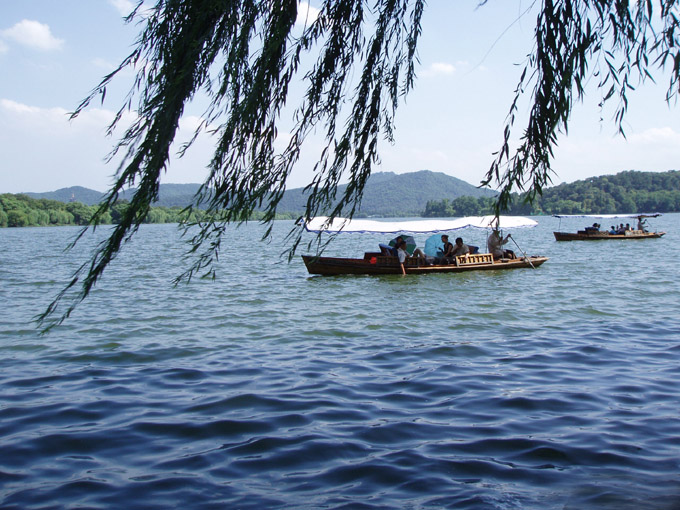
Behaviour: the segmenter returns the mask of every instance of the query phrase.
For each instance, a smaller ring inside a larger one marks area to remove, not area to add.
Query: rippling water
[[[584,221],[540,217],[538,227],[513,233],[522,250],[552,258],[536,270],[400,277],[309,277],[299,257],[288,266],[279,256],[290,222],[278,222],[271,244],[257,242],[264,230],[256,224],[229,231],[231,249],[223,252],[216,282],[197,279],[174,289],[170,281],[181,272],[183,249],[174,226],[146,225],[113,264],[92,294],[62,326],[41,337],[30,320],[43,310],[103,233],[97,232],[67,256],[61,251],[77,230],[69,228],[0,229],[0,507],[4,509],[87,508],[249,508],[659,509],[680,509],[680,306],[678,213],[650,221],[668,236],[659,240],[556,243],[552,230],[577,230]],[[385,238],[353,233],[335,240],[328,253],[359,255]],[[466,230],[462,236],[472,244],[485,245],[482,231]]]

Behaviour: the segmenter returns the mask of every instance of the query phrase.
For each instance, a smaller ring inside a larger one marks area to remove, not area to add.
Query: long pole
[[[527,260],[532,268],[535,269],[537,269],[535,267],[528,256],[526,254],[515,241],[514,237],[510,236],[510,237],[513,241],[513,242],[524,256],[525,260]]]

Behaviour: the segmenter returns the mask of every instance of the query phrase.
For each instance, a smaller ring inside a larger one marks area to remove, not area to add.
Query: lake
[[[0,471],[0,507],[4,509],[122,508],[261,509],[636,509],[670,510],[680,508],[680,290],[678,261],[680,213],[649,220],[651,228],[669,232],[664,238],[635,241],[556,242],[551,232],[582,229],[589,220],[537,217],[537,228],[512,230],[521,252],[551,257],[538,269],[421,276],[309,277],[299,256],[289,264],[280,254],[291,222],[277,222],[271,242],[259,242],[264,228],[256,223],[228,229],[215,280],[199,279],[174,287],[171,281],[187,267],[175,225],[144,225],[69,319],[43,336],[31,320],[45,308],[106,231],[100,228],[67,254],[62,250],[79,229],[69,227],[0,229]],[[344,233],[329,246],[326,254],[360,256],[390,236]],[[469,229],[455,233],[471,244],[485,246],[485,231]],[[415,236],[421,248],[427,235]]]

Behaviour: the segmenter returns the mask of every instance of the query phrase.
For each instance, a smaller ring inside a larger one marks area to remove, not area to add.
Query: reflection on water
[[[75,228],[0,229],[0,348],[0,508],[278,508],[671,509],[680,506],[678,420],[680,329],[677,270],[677,215],[663,215],[651,225],[670,233],[658,240],[558,244],[551,235],[559,220],[538,217],[539,227],[512,233],[523,251],[551,257],[539,269],[410,277],[309,277],[299,259],[288,265],[279,256],[289,222],[279,222],[271,244],[259,243],[259,224],[229,231],[231,250],[223,253],[216,282],[198,279],[175,288],[169,282],[182,271],[182,247],[173,226],[147,225],[117,259],[93,293],[62,326],[41,337],[29,321],[47,305],[97,240],[88,237],[80,250],[66,256],[61,252]],[[359,255],[385,239],[358,234],[338,237],[329,247],[329,254]],[[464,241],[484,246],[484,231],[462,231]],[[582,228],[580,220],[561,220],[561,231]]]

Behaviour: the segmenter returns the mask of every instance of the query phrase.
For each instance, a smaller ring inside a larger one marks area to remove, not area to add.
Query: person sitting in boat
[[[617,234],[621,235],[625,234],[625,228],[623,224],[622,222],[617,229]]]
[[[504,239],[500,230],[493,229],[487,240],[487,246],[488,252],[492,254],[494,259],[507,258],[515,258],[514,252],[511,250],[506,250],[501,247],[506,244],[511,237],[509,233]]]
[[[443,245],[442,251],[443,253],[442,257],[447,258],[451,258],[452,255],[451,255],[454,249],[454,245],[449,241],[449,239],[448,235],[444,234],[445,235],[441,235],[441,238]]]
[[[443,234],[441,238],[443,245],[441,252],[442,253],[441,257],[437,257],[434,262],[438,264],[447,264],[451,263],[453,256],[453,251],[455,247],[449,240],[448,235]]]
[[[397,248],[397,255],[402,272],[402,274],[406,275],[404,264],[406,259],[409,255],[407,251],[407,242],[400,237],[398,237],[395,243],[395,247]],[[419,248],[415,248],[412,256],[426,260],[426,257],[423,251]]]
[[[455,241],[455,245],[451,255],[452,258],[458,256],[469,254],[470,252],[469,246],[464,243],[461,237],[457,237]]]
[[[595,222],[592,226],[586,227],[585,226],[585,231],[588,232],[599,232],[600,224],[596,223]]]
[[[611,226],[611,228],[609,232],[610,235],[614,235],[617,234],[617,230],[615,226]]]

